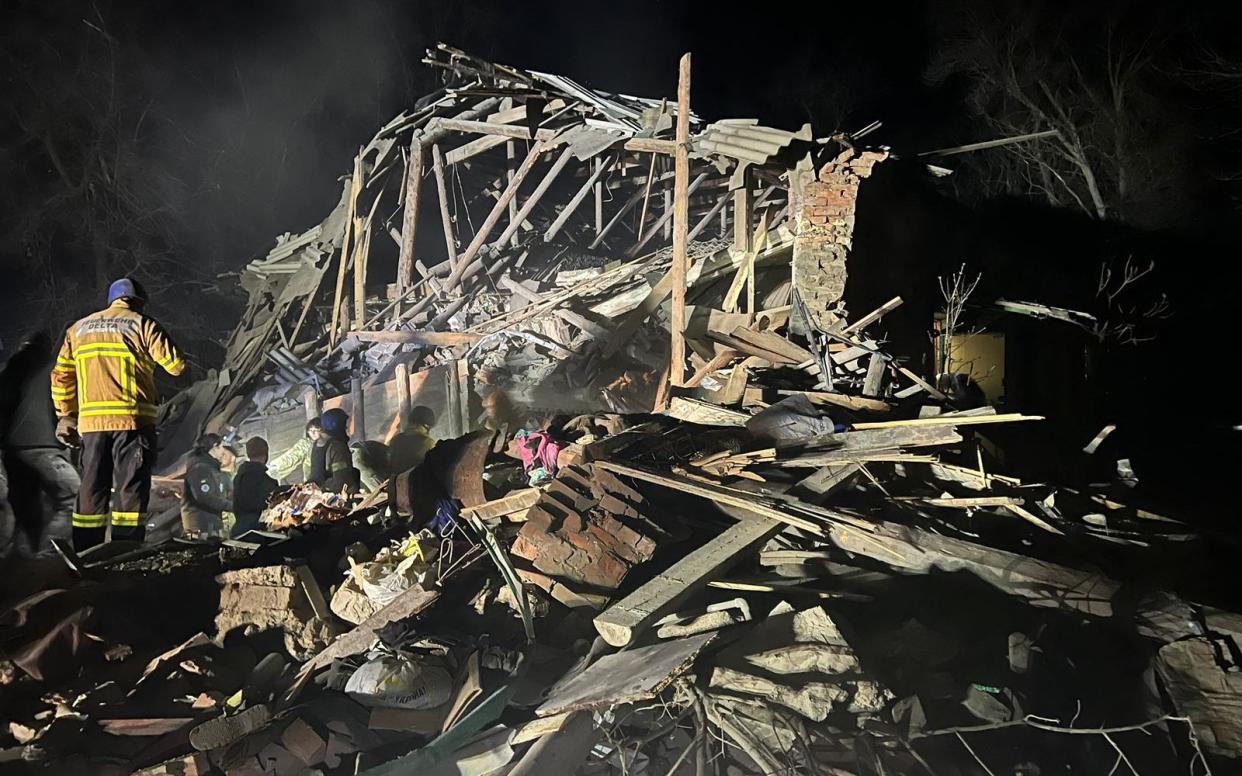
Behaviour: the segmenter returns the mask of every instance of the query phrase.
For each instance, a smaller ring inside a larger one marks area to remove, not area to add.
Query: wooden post
[[[413,271],[419,199],[423,169],[422,135],[416,131],[412,137],[405,184],[405,197],[396,283],[398,298],[413,285]]]
[[[743,180],[742,186],[734,191],[734,250],[741,252],[750,251],[751,243],[753,199],[750,188],[751,184],[751,178],[749,168],[742,174]]]
[[[654,223],[646,233],[640,236],[635,246],[626,254],[631,257],[638,255],[643,247],[653,238],[658,231],[664,230],[667,239],[668,230],[675,214],[675,209],[666,207],[659,220]],[[686,191],[686,197],[694,193],[709,177],[709,173],[705,172],[699,175],[689,185]],[[688,234],[687,243],[689,238]]]
[[[542,143],[535,143],[521,166],[479,228],[473,239],[459,259],[458,264],[444,284],[445,289],[450,291],[455,288],[465,268],[469,266],[488,239],[503,213],[507,210],[521,184],[532,169],[545,148]]]
[[[411,395],[409,369],[408,364],[403,362],[396,365],[395,375],[398,399],[398,419],[397,426],[398,430],[405,430],[406,424],[411,408]]]
[[[605,168],[604,160],[596,159],[597,171],[596,180],[594,184],[594,224],[597,237],[602,230],[603,224],[603,190],[604,186],[602,177],[602,173]]]
[[[545,232],[543,236],[543,242],[550,242],[564,226],[592,189],[598,190],[601,185],[601,178],[604,168],[602,160],[596,159],[592,173],[579,190],[557,216],[554,221]],[[597,212],[597,217],[602,218],[602,212]],[[597,205],[602,205],[602,200],[597,200]]]
[[[303,400],[306,416],[308,422],[319,417],[322,413],[319,396],[314,388],[310,386],[306,386],[303,392]]]
[[[647,178],[644,189],[641,211],[635,233],[640,240],[645,228],[649,204],[651,189],[655,178],[656,162],[656,154],[651,154]],[[636,242],[635,251],[637,250],[638,245]]]
[[[366,298],[365,285],[368,272],[370,247],[374,218],[384,193],[380,191],[375,197],[366,219],[355,217],[354,281],[354,289],[355,329],[362,329],[366,320]]]
[[[469,363],[464,359],[459,359],[456,363],[456,370],[458,394],[458,406],[460,421],[461,436],[471,431],[469,373]]]
[[[350,191],[345,218],[345,230],[342,240],[341,250],[335,289],[329,340],[332,347],[337,343],[337,335],[345,280],[351,256],[350,247],[350,236],[353,229],[357,201],[361,188],[361,152],[355,157],[353,171],[351,177]]]
[[[355,241],[353,268],[354,302],[354,328],[361,329],[365,321],[366,315],[365,307],[366,297],[365,286],[370,232],[369,228],[370,220],[359,217],[355,217]]]
[[[454,231],[450,214],[447,188],[444,171],[444,156],[438,143],[432,146],[433,171],[436,182],[443,231],[446,244],[446,250],[450,268],[456,268],[458,256]]]
[[[506,177],[507,185],[512,185],[516,172],[515,168],[516,152],[514,141],[511,140],[506,143],[506,154],[507,166]],[[511,226],[517,220],[517,202],[515,198],[509,200],[508,211]]]
[[[510,214],[510,223],[497,241],[497,247],[503,247],[507,241],[514,237],[523,223],[573,156],[573,150],[567,147],[556,160],[540,182],[527,198],[519,211]]]
[[[672,208],[672,193],[667,189],[662,192],[663,202],[663,212],[667,214]],[[662,219],[663,226],[662,229],[662,239],[667,240],[671,237],[671,232],[672,226],[669,219]]]
[[[673,386],[680,386],[684,383],[685,351],[684,331],[686,323],[685,305],[686,301],[686,281],[688,270],[688,244],[689,127],[691,66],[691,55],[687,53],[681,58],[679,70],[678,103],[676,139],[674,199],[674,226],[673,230],[671,344],[669,382]]]
[[[882,357],[877,354],[873,354],[869,360],[862,392],[864,396],[880,396],[884,378],[886,371],[886,363]]]
[[[352,430],[351,435],[355,441],[366,441],[364,391],[361,377],[351,377],[351,411],[350,415]]]

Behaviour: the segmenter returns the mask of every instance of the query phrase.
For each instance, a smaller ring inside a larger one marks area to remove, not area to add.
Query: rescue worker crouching
[[[142,541],[157,449],[155,428],[158,400],[153,373],[157,365],[173,377],[184,371],[183,357],[159,323],[142,313],[147,297],[138,282],[124,277],[109,287],[107,308],[79,320],[68,327],[51,375],[51,395],[58,419],[56,438],[68,446],[81,446],[81,485],[72,517],[74,546],[78,552],[103,542],[110,515],[112,538]]]

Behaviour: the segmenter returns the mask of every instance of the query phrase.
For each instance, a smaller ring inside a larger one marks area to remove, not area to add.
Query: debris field
[[[250,303],[227,344],[224,367],[165,403],[161,418],[162,471],[146,545],[107,543],[18,584],[0,604],[0,774],[573,774],[643,776],[726,774],[1199,774],[1236,772],[1242,753],[1242,617],[1162,584],[1150,568],[1193,560],[1207,535],[1130,499],[1124,483],[1082,487],[1022,480],[997,463],[1041,417],[963,400],[886,339],[884,318],[904,305],[900,296],[871,311],[844,307],[855,205],[870,176],[893,152],[863,145],[863,133],[817,137],[809,125],[791,133],[742,119],[707,122],[691,113],[688,57],[677,100],[599,93],[567,77],[490,64],[442,44],[424,60],[445,82],[360,147],[335,209],[303,234],[288,234],[240,275]],[[333,407],[349,412],[354,441],[391,442],[415,405],[435,410],[434,446],[414,469],[382,471],[377,484],[352,498],[299,483],[274,494],[259,529],[217,544],[180,539],[176,460],[202,431],[266,439],[276,452],[299,440],[306,421]]]

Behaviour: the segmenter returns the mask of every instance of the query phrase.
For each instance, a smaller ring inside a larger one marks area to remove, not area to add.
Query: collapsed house
[[[959,404],[888,351],[881,327],[900,297],[862,315],[843,306],[857,193],[888,151],[736,119],[706,123],[669,101],[600,93],[568,78],[489,64],[442,45],[425,61],[445,73],[445,86],[385,126],[358,153],[337,207],[317,227],[285,238],[241,274],[250,304],[227,344],[226,366],[164,407],[164,452],[177,453],[204,428],[287,448],[310,418],[338,406],[351,414],[355,441],[392,439],[413,405],[433,408],[437,443],[423,463],[354,500],[296,485],[265,512],[267,527],[217,546],[167,540],[140,547],[106,546],[75,560],[74,577],[20,602],[6,614],[0,644],[10,744],[0,761],[31,772],[477,774],[927,773],[1203,772],[1242,753],[1238,708],[1239,616],[1154,589],[1140,571],[1153,557],[1188,556],[1199,537],[1185,524],[1130,503],[1111,486],[1087,491],[1025,481],[992,469],[993,429],[1020,429],[1038,418]],[[176,522],[173,500],[153,527]]]

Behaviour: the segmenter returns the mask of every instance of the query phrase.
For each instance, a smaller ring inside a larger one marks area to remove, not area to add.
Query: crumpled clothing
[[[435,515],[427,526],[431,530],[438,536],[444,536],[456,527],[462,506],[457,499],[441,498],[436,500],[436,508]]]
[[[530,474],[533,468],[541,468],[547,471],[551,476],[556,474],[558,457],[562,446],[546,432],[520,430],[514,437],[519,440],[518,451],[523,463],[524,471]]]
[[[528,476],[528,486],[535,487],[548,483],[554,479],[554,475],[546,469],[542,467],[537,467],[527,472]]]

